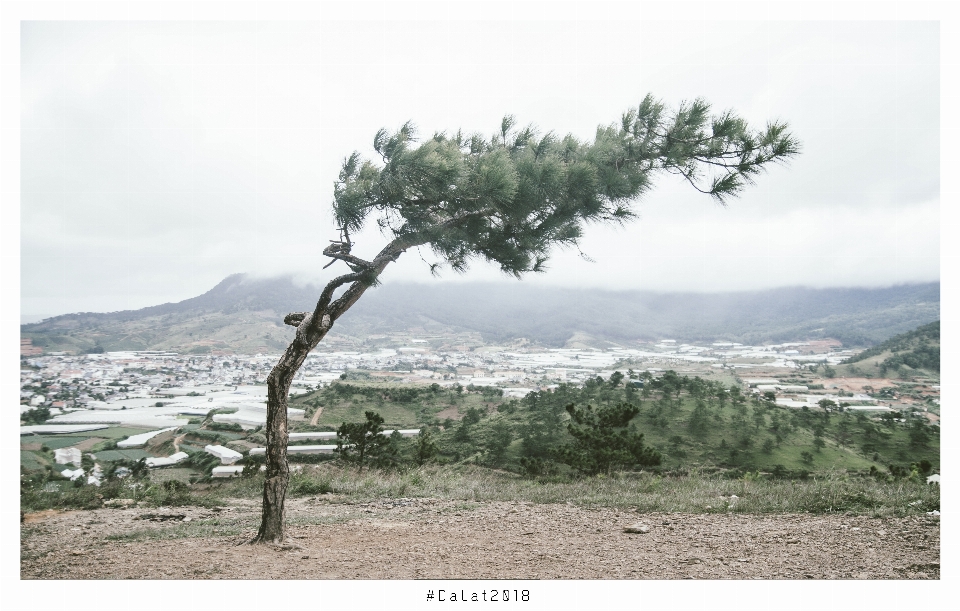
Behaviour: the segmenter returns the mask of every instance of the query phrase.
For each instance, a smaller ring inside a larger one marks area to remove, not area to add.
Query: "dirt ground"
[[[470,503],[423,499],[393,499],[361,504],[343,503],[334,494],[288,502],[289,544],[280,547],[247,545],[259,520],[259,504],[246,500],[215,508],[106,508],[97,510],[27,514],[21,528],[21,579],[690,579],[940,579],[940,538],[939,517],[879,518],[835,515],[641,514],[631,510],[517,503]],[[647,533],[627,534],[623,528],[640,523],[650,527]]]

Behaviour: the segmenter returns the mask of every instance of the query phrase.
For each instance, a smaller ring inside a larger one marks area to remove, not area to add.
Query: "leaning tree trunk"
[[[266,430],[266,470],[264,486],[261,525],[252,543],[282,543],[285,538],[285,498],[289,482],[289,467],[287,459],[288,427],[287,408],[291,383],[308,355],[327,334],[334,321],[355,303],[368,287],[373,285],[379,275],[390,262],[395,261],[410,244],[395,240],[382,250],[371,263],[349,255],[349,248],[341,250],[329,246],[323,253],[346,262],[354,271],[330,281],[324,289],[314,311],[287,314],[283,322],[297,328],[296,336],[268,376],[268,392]],[[340,298],[331,302],[334,290],[348,283],[351,285]]]
[[[287,459],[288,429],[287,413],[289,392],[292,381],[311,348],[294,339],[268,377],[268,402],[266,429],[266,470],[263,494],[261,526],[254,541],[268,543],[281,543],[284,538],[285,509],[284,503],[289,481],[289,468]]]

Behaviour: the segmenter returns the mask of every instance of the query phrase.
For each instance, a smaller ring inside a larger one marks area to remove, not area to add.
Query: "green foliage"
[[[497,419],[489,429],[485,445],[485,450],[488,456],[488,460],[494,465],[499,465],[503,463],[505,456],[507,450],[514,438],[512,427],[505,419]]]
[[[144,496],[143,500],[148,504],[154,506],[179,506],[196,504],[200,504],[200,499],[194,498],[190,491],[189,485],[176,479],[172,479],[150,485],[144,492]]]
[[[873,357],[879,356],[888,351],[895,353],[878,364],[883,375],[889,369],[898,369],[904,365],[916,369],[928,369],[940,372],[940,321],[935,321],[906,333],[897,335],[882,343],[864,351],[846,360],[844,364],[857,363]]]
[[[418,466],[422,466],[434,458],[438,452],[438,448],[433,438],[433,434],[427,429],[422,428],[414,443],[414,459]]]
[[[711,117],[709,105],[700,98],[671,112],[649,95],[634,109],[628,110],[617,124],[598,128],[594,142],[582,142],[571,135],[560,138],[551,133],[540,136],[532,127],[515,129],[513,116],[505,117],[495,137],[438,134],[416,146],[415,129],[409,121],[393,134],[381,129],[374,138],[374,148],[383,160],[380,167],[354,153],[344,161],[334,192],[334,212],[338,225],[359,233],[373,212],[380,228],[410,246],[428,244],[441,261],[431,266],[435,270],[445,263],[456,271],[464,271],[472,257],[497,263],[503,272],[515,275],[543,271],[553,245],[577,247],[585,222],[622,223],[636,216],[630,204],[651,188],[653,176],[665,172],[681,174],[696,188],[722,202],[740,192],[767,163],[783,161],[799,152],[798,144],[781,123],[771,123],[763,131],[751,131],[743,120],[728,112]]]
[[[312,496],[332,492],[332,487],[329,479],[319,479],[312,478],[301,473],[296,473],[291,476],[288,492],[292,497]]]
[[[921,419],[915,419],[910,423],[909,432],[910,446],[914,448],[925,448],[928,444],[930,437],[927,426]]]
[[[20,416],[22,422],[27,425],[38,425],[42,424],[51,417],[49,408],[41,406],[23,412]]]
[[[705,434],[709,428],[710,424],[710,416],[704,401],[697,399],[695,408],[690,416],[688,427],[692,434],[696,436],[701,436]]]
[[[215,456],[203,451],[197,451],[190,454],[183,464],[191,467],[208,477],[211,475],[213,468],[221,465],[221,460]],[[182,446],[180,447],[189,453],[189,451]]]
[[[572,421],[568,426],[568,431],[575,441],[560,448],[558,454],[562,461],[580,471],[588,474],[609,473],[615,468],[631,467],[635,465],[651,466],[660,465],[661,454],[643,444],[643,435],[626,428],[639,409],[636,405],[620,403],[614,406],[603,406],[596,409],[589,405],[584,409],[578,409],[573,403],[566,407]]]
[[[234,423],[224,423],[212,421],[205,425],[207,429],[215,431],[243,432],[243,429],[240,424]]]
[[[522,456],[519,462],[521,468],[521,472],[528,476],[543,476],[553,474],[556,470],[555,465],[552,461],[539,457],[534,457]]]
[[[369,455],[375,458],[387,447],[390,440],[382,434],[384,420],[378,413],[371,411],[365,411],[365,422],[359,423],[344,423],[337,429],[337,445],[336,452],[344,461],[357,463],[358,471],[362,471],[365,460]]]
[[[221,444],[238,439],[245,435],[239,434],[229,430],[220,430],[194,429],[187,431],[186,440],[207,444]],[[209,427],[214,422],[210,421],[205,425]]]
[[[564,406],[580,397],[574,388],[567,385],[562,385],[553,391],[542,391],[529,393],[523,400],[524,415],[518,427],[523,457],[527,459],[527,466],[523,468],[529,472],[531,467],[538,475],[543,471],[543,461],[553,459],[556,448],[566,439],[565,422],[568,417]]]
[[[432,465],[410,470],[366,470],[361,474],[330,461],[291,475],[290,496],[310,496],[334,491],[348,502],[362,502],[401,497],[420,497],[444,499],[457,503],[520,501],[532,503],[569,503],[589,507],[601,506],[621,508],[629,511],[701,513],[720,496],[738,495],[741,499],[728,512],[780,515],[792,513],[836,514],[841,513],[879,517],[917,515],[940,508],[940,486],[927,486],[922,479],[910,478],[911,469],[898,479],[883,473],[861,476],[828,471],[811,478],[799,470],[781,469],[778,476],[752,473],[748,482],[745,469],[734,474],[699,470],[666,476],[649,473],[615,474],[602,480],[556,475],[524,478],[502,471],[467,465],[459,467]],[[262,477],[218,480],[202,487],[186,487],[189,497],[182,496],[183,486],[173,485],[179,490],[165,490],[162,482],[146,485],[126,479],[101,485],[59,489],[64,479],[40,474],[21,479],[21,509],[28,511],[48,509],[99,509],[105,500],[127,498],[147,504],[222,506],[227,498],[259,499],[262,494]],[[241,534],[235,531],[191,535],[207,537]]]
[[[99,457],[99,453],[104,451],[115,450],[118,448],[118,439],[108,439],[99,442],[91,448],[91,453],[97,454]]]
[[[837,403],[829,399],[822,399],[816,404],[824,410],[829,409],[836,409]]]
[[[127,460],[135,461],[149,457],[149,453],[140,449],[123,449],[121,450],[112,450],[98,451],[96,454],[98,460],[111,462]]]
[[[374,449],[370,455],[372,459],[374,466],[381,469],[395,468],[400,467],[404,459],[402,453],[404,441],[399,432],[395,431],[388,437],[386,437],[386,441]]]
[[[470,425],[479,423],[483,416],[483,412],[477,408],[473,407],[469,407],[466,411],[461,421],[462,425]]]
[[[138,460],[122,459],[109,463],[105,473],[106,480],[120,479],[121,475],[124,477],[128,476],[136,480],[142,479],[149,476],[149,470],[146,464],[146,459],[142,458]]]
[[[885,375],[889,369],[900,370],[904,365],[913,369],[929,369],[940,373],[940,346],[920,346],[907,352],[894,354],[881,362],[879,366],[881,375]]]

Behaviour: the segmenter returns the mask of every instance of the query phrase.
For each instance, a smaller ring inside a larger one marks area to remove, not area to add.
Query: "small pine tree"
[[[568,431],[575,441],[561,448],[557,453],[562,461],[580,471],[588,474],[609,473],[613,468],[637,465],[649,466],[660,465],[662,458],[657,451],[643,444],[643,435],[627,429],[629,423],[639,410],[637,406],[625,403],[620,403],[614,406],[603,406],[596,409],[589,405],[584,409],[580,409],[571,404],[566,408],[573,421],[568,425]]]
[[[702,436],[708,432],[710,423],[709,413],[707,409],[706,404],[702,399],[697,399],[695,407],[691,414],[688,424],[688,427],[693,435]]]
[[[927,446],[929,442],[929,435],[927,431],[927,427],[922,420],[916,419],[911,424],[909,430],[910,446],[916,448],[923,448]]]
[[[362,471],[366,458],[371,455],[376,455],[379,449],[388,442],[388,438],[382,435],[384,419],[378,413],[371,411],[365,411],[366,422],[360,423],[344,423],[337,429],[337,447],[335,451],[345,461],[358,463],[358,472]]]
[[[437,446],[430,431],[426,429],[422,429],[414,443],[414,457],[419,467],[422,466],[435,457],[438,452]]]
[[[496,466],[502,463],[507,449],[513,440],[513,435],[512,428],[508,422],[502,418],[495,421],[488,431],[485,447],[489,461]]]

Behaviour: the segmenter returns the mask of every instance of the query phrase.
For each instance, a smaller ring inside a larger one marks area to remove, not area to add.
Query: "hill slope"
[[[844,364],[849,364],[866,361],[876,361],[883,375],[889,369],[899,369],[905,366],[911,369],[925,369],[940,372],[940,321],[936,321],[906,333],[900,334],[845,361]]]

